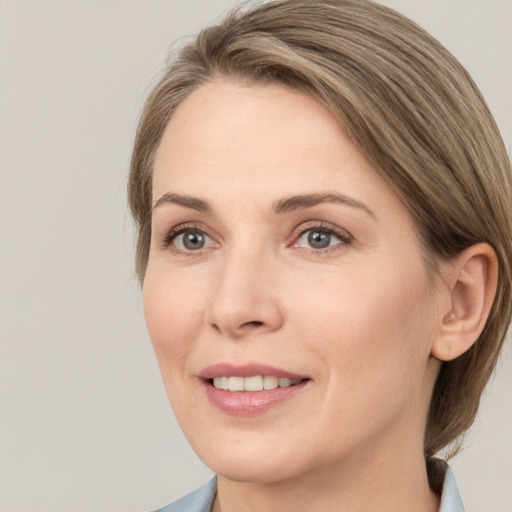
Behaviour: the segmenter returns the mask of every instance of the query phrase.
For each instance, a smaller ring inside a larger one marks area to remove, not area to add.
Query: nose
[[[253,335],[258,335],[275,332],[283,325],[284,315],[279,299],[279,295],[272,262],[260,255],[252,254],[245,254],[239,251],[224,260],[222,269],[219,273],[216,286],[207,312],[207,323],[215,330],[232,339],[239,339]]]

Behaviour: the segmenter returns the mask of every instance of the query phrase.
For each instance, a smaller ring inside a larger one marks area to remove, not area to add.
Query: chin
[[[232,481],[257,483],[266,484],[274,484],[285,480],[289,480],[296,476],[293,471],[286,467],[286,463],[269,464],[260,460],[244,461],[240,460],[216,461],[217,462],[209,465],[210,469],[217,475]]]
[[[298,473],[298,469],[301,465],[296,453],[286,453],[282,446],[277,449],[275,444],[254,443],[250,446],[240,447],[238,443],[234,443],[229,447],[222,447],[218,445],[216,450],[209,449],[205,450],[198,449],[197,454],[206,465],[216,474],[230,480],[239,482],[274,483],[292,478]]]

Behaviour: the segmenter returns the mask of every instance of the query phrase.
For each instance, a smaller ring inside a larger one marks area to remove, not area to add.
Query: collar
[[[446,472],[443,487],[439,512],[465,512],[462,500],[460,496],[452,470],[449,467]]]

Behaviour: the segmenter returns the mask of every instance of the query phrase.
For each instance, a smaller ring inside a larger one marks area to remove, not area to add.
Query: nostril
[[[241,325],[240,328],[249,327],[259,327],[264,325],[264,323],[260,321],[249,321],[251,322],[247,322]]]

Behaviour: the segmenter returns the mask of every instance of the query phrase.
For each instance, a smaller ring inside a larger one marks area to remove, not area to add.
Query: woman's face
[[[331,114],[312,98],[276,85],[244,85],[221,80],[201,87],[180,105],[167,127],[154,161],[152,239],[144,289],[146,320],[170,401],[185,435],[204,462],[219,474],[236,480],[274,482],[351,467],[421,452],[424,420],[438,365],[429,355],[436,336],[439,313],[437,288],[429,281],[413,220],[401,201],[344,134]]]

